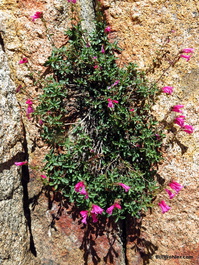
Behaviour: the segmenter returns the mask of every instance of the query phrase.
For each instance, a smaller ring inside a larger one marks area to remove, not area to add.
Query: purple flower
[[[162,88],[162,92],[169,94],[172,94],[173,90],[173,87],[169,86],[166,86]]]
[[[170,191],[171,190],[166,189],[165,190],[168,194],[170,199],[171,199],[176,195],[174,194]]]
[[[26,58],[24,58],[20,60],[19,63],[20,64],[28,63],[28,59]]]
[[[131,188],[130,187],[122,183],[118,183],[118,185],[119,185],[126,190],[125,191],[125,192],[129,192],[127,191]]]
[[[181,54],[180,57],[185,58],[188,63],[189,59],[190,61],[191,55],[185,55]]]
[[[177,117],[176,117],[174,121],[175,124],[177,124],[182,128],[184,126],[184,122],[185,116],[181,115]]]
[[[43,12],[37,12],[32,16],[31,16],[33,23],[35,20],[36,19],[44,17],[43,16]]]
[[[161,208],[163,214],[172,208],[168,206],[164,200],[162,200],[162,202],[161,200],[159,204],[158,204]]]
[[[114,209],[114,208],[121,209],[121,208],[120,204],[116,203],[113,204],[113,205],[108,208],[107,207],[106,213],[109,213],[107,214],[112,215],[112,213]]]
[[[183,131],[187,132],[189,134],[193,133],[194,129],[193,126],[189,125],[185,125],[182,127]]]
[[[173,181],[169,184],[170,188],[171,188],[177,192],[175,193],[179,193],[179,191],[184,187],[182,185],[174,181]]]
[[[120,103],[116,100],[113,100],[109,98],[108,101],[108,107],[110,108],[114,108],[114,104],[112,103]]]
[[[88,215],[88,211],[81,211],[80,214],[81,215],[83,219],[81,221],[82,223],[87,224],[87,220],[86,220]]]
[[[181,52],[184,53],[194,53],[194,49],[192,48],[184,48],[184,50],[183,48]]]
[[[24,162],[17,162],[13,163],[17,166],[21,166],[24,165],[28,163],[27,161],[22,161]]]
[[[102,213],[104,210],[100,207],[98,205],[94,205],[94,203],[92,206],[91,213],[98,214],[102,214]]]
[[[175,112],[183,113],[182,112],[181,108],[184,108],[184,105],[177,105],[173,106],[171,110]]]

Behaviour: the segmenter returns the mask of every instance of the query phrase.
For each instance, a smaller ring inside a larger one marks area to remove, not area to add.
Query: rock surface
[[[90,232],[85,229],[79,221],[79,216],[71,212],[71,206],[61,205],[59,198],[51,191],[42,189],[41,173],[38,169],[48,148],[41,142],[38,131],[39,125],[34,125],[34,120],[28,120],[25,113],[26,107],[25,101],[29,98],[33,99],[34,107],[39,92],[34,87],[32,77],[36,77],[44,71],[43,64],[51,53],[52,46],[60,47],[66,43],[66,38],[63,33],[70,24],[71,9],[72,4],[65,0],[19,0],[1,0],[0,5],[1,55],[0,66],[1,93],[0,98],[1,124],[0,133],[1,137],[0,206],[1,211],[0,222],[1,227],[0,234],[0,264],[7,265],[11,264],[80,265],[102,264],[165,265],[169,264],[194,265],[199,264],[198,224],[199,218],[199,195],[197,191],[198,186],[199,156],[198,125],[199,101],[198,82],[199,71],[198,48],[199,44],[198,31],[199,3],[193,0],[189,1],[181,0],[166,1],[160,0],[153,1],[147,0],[139,1],[100,0],[105,12],[107,23],[112,29],[109,35],[110,41],[117,40],[124,50],[119,56],[119,63],[123,65],[128,62],[136,62],[140,68],[146,71],[150,81],[155,82],[159,88],[166,86],[174,86],[174,93],[170,96],[164,94],[160,95],[158,102],[153,111],[158,120],[168,124],[172,122],[175,114],[170,112],[172,105],[183,104],[187,123],[193,125],[195,129],[194,133],[189,135],[184,132],[179,132],[177,124],[167,135],[167,143],[165,147],[165,160],[159,167],[159,180],[164,182],[166,186],[172,179],[181,183],[185,188],[170,201],[164,189],[154,202],[156,206],[140,220],[130,219],[115,230],[104,221],[104,230],[98,230],[98,227],[90,227]],[[85,26],[92,30],[92,6],[93,1],[77,1],[75,7],[85,20]],[[180,50],[189,47],[196,49],[189,62],[183,58],[178,59]],[[158,202],[163,199],[171,206],[171,210],[163,215],[159,209]],[[22,161],[29,158],[29,172],[24,168],[20,168],[13,165],[15,161]],[[37,11],[43,11],[45,24],[39,19],[33,22],[30,17]],[[25,57],[29,58],[29,64],[18,65],[19,60]],[[18,105],[15,94],[16,88],[21,91],[17,93]],[[88,13],[91,18],[88,23],[87,17]]]
[[[0,45],[0,124],[0,201],[0,227],[0,264],[4,265],[19,264],[38,264],[31,253],[31,248],[34,249],[34,243],[31,239],[30,216],[26,206],[27,206],[28,199],[25,192],[27,189],[27,183],[26,181],[28,172],[23,169],[23,174],[21,167],[17,167],[13,162],[23,161],[26,157],[24,146],[24,139],[23,128],[20,115],[20,108],[15,95],[15,86],[10,77],[10,73],[6,54],[5,54],[3,45]]]
[[[137,224],[137,229],[133,228],[127,231],[127,248],[126,253],[129,264],[141,265],[148,261],[150,265],[161,264],[199,264],[199,254],[198,225],[199,217],[198,213],[199,207],[199,195],[197,188],[199,184],[198,175],[199,166],[198,161],[198,134],[199,122],[198,115],[199,107],[198,102],[199,94],[197,86],[198,82],[199,67],[198,50],[199,44],[198,37],[198,28],[199,6],[197,1],[151,1],[147,0],[143,1],[114,1],[108,0],[102,2],[106,9],[106,17],[108,22],[112,29],[110,36],[110,40],[117,40],[119,44],[125,50],[120,54],[121,64],[128,62],[134,62],[138,63],[139,67],[147,71],[149,79],[156,83],[159,88],[166,86],[174,86],[174,92],[171,96],[165,95],[160,95],[158,103],[154,108],[154,112],[159,121],[163,121],[172,122],[175,114],[170,112],[171,107],[178,104],[184,105],[184,114],[186,117],[186,122],[194,126],[195,130],[193,134],[189,135],[184,132],[180,132],[176,124],[177,133],[170,131],[167,136],[167,143],[166,147],[165,160],[159,168],[159,174],[165,181],[165,185],[174,180],[182,184],[185,188],[176,196],[171,201],[163,190],[154,203],[156,204],[163,199],[171,206],[171,210],[163,215],[157,205],[151,212],[153,213],[147,213],[145,218],[141,222]],[[184,58],[178,59],[172,68],[171,63],[178,58],[180,50],[189,47],[195,49],[194,54],[187,63]],[[180,257],[176,258],[171,256],[192,256],[192,258]]]

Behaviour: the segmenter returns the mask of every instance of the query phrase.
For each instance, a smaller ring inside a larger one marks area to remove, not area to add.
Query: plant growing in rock
[[[163,136],[161,130],[151,112],[151,108],[155,102],[156,95],[161,92],[153,85],[149,85],[143,73],[139,72],[134,64],[127,65],[123,68],[117,67],[115,54],[121,50],[116,43],[109,43],[107,35],[112,29],[98,20],[95,31],[88,37],[88,33],[82,30],[79,22],[66,32],[68,39],[68,45],[58,49],[54,48],[52,53],[45,65],[51,70],[52,75],[44,80],[43,94],[39,97],[39,105],[36,111],[32,108],[33,103],[30,98],[26,102],[28,106],[26,112],[27,119],[31,119],[30,113],[36,115],[42,128],[41,132],[44,141],[52,148],[46,158],[45,170],[49,178],[49,185],[61,192],[64,197],[68,198],[70,202],[74,202],[81,209],[82,223],[86,223],[90,216],[94,222],[98,222],[98,215],[104,214],[116,216],[116,220],[125,218],[127,213],[133,216],[139,216],[142,210],[152,206],[151,203],[158,188],[155,181],[156,165],[162,158],[160,150],[162,144],[161,140]],[[185,124],[185,116],[179,115],[172,122],[179,125],[183,131],[189,134],[193,133],[194,129],[191,125]],[[175,195],[169,189],[165,189],[171,200],[183,187],[178,183],[173,181],[168,185],[176,191]],[[182,50],[176,58],[175,62],[182,57],[189,62],[191,55],[182,55],[195,52],[193,48],[187,48]],[[163,214],[167,212],[170,208],[163,199],[159,204]],[[172,95],[174,87],[166,86],[161,89],[163,93]],[[183,113],[184,105],[176,105],[170,110],[179,113]],[[43,18],[43,12],[36,12],[32,20]],[[15,162],[15,166],[23,166],[29,162]],[[28,63],[28,58],[23,58],[18,64]],[[47,184],[47,175],[40,175],[44,179]]]
[[[121,52],[116,43],[110,43],[107,34],[112,30],[102,22],[101,15],[97,15],[97,20],[95,24],[95,28],[91,34],[82,30],[80,22],[72,20],[72,27],[65,33],[68,37],[68,44],[60,48],[53,47],[52,55],[48,59],[45,65],[52,73],[38,83],[43,86],[43,92],[39,98],[39,104],[36,110],[32,107],[33,103],[31,99],[26,100],[27,107],[26,114],[29,120],[34,114],[41,127],[41,135],[43,139],[49,146],[50,150],[46,157],[46,163],[44,169],[47,175],[41,175],[46,184],[49,178],[48,184],[79,208],[82,222],[86,224],[90,216],[94,222],[98,222],[98,215],[115,216],[116,220],[125,218],[127,213],[138,218],[142,211],[152,206],[152,201],[157,192],[158,186],[155,180],[157,163],[162,159],[161,150],[163,135],[163,128],[152,115],[151,109],[155,102],[156,96],[162,92],[171,95],[174,88],[170,86],[165,86],[160,90],[154,85],[148,83],[143,72],[137,71],[137,66],[131,63],[122,68],[118,67],[116,54]],[[175,124],[179,125],[182,131],[191,134],[194,129],[191,125],[185,124],[185,116],[179,115],[173,120],[173,124],[168,124],[169,128]],[[184,55],[195,52],[193,48],[185,48],[175,58],[173,64],[183,57],[189,62],[191,55]],[[175,195],[169,189],[165,189],[171,200],[176,195],[182,187],[179,183],[172,181],[169,186],[176,191]],[[167,212],[170,208],[163,199],[159,204],[163,213]],[[181,114],[183,105],[176,105],[170,110]],[[44,21],[42,12],[36,12],[32,20],[40,18]],[[14,163],[18,166],[25,165],[27,161]],[[27,58],[23,58],[19,63],[23,64],[28,62]],[[73,4],[77,1],[67,1]]]
[[[39,105],[35,113],[43,123],[41,133],[43,139],[52,148],[46,158],[46,164],[44,169],[49,179],[49,185],[61,192],[63,196],[76,204],[81,211],[82,222],[86,223],[90,215],[95,223],[100,214],[114,215],[116,219],[125,218],[127,213],[133,216],[139,216],[142,210],[152,206],[151,202],[157,187],[154,177],[156,172],[155,167],[162,157],[160,150],[163,134],[158,128],[156,119],[150,114],[157,88],[148,84],[143,73],[136,70],[136,65],[131,64],[119,69],[115,54],[121,50],[116,43],[110,43],[107,36],[107,28],[103,22],[97,21],[95,30],[89,37],[81,28],[80,23],[71,27],[66,33],[68,37],[68,45],[58,49],[54,48],[51,55],[45,65],[51,69],[52,75],[47,78],[47,83],[39,100]]]

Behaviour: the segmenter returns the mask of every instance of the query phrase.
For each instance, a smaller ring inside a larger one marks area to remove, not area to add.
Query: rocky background
[[[198,129],[199,97],[198,87],[199,75],[198,39],[199,27],[199,3],[194,0],[144,0],[140,1],[132,0],[99,0],[103,7],[107,22],[111,29],[109,36],[110,41],[117,40],[124,50],[118,56],[120,65],[130,62],[136,62],[140,69],[145,70],[150,81],[156,83],[160,88],[164,86],[174,86],[174,93],[170,96],[161,93],[158,103],[154,108],[154,113],[159,121],[171,121],[174,117],[169,110],[173,105],[180,104],[185,105],[184,112],[188,123],[192,125],[195,129],[194,133],[190,135],[183,132],[169,132],[167,136],[167,143],[164,152],[165,161],[159,166],[159,181],[167,183],[174,179],[185,187],[174,199],[169,200],[164,190],[154,202],[156,206],[139,220],[129,219],[125,222],[115,225],[106,220],[97,226],[84,227],[69,205],[60,203],[60,198],[51,191],[42,188],[43,184],[40,176],[43,172],[38,170],[44,158],[47,148],[41,141],[38,133],[39,125],[26,117],[26,106],[25,101],[29,98],[33,98],[33,106],[36,106],[36,97],[39,92],[33,84],[34,78],[45,71],[43,64],[51,53],[52,45],[59,47],[66,43],[66,38],[63,33],[70,25],[71,9],[72,4],[65,0],[0,0],[0,111],[1,115],[0,140],[1,163],[0,168],[0,264],[7,265],[29,264],[58,265],[85,264],[146,265],[166,265],[171,264],[190,265],[199,264],[199,241],[198,237],[199,205],[198,181],[199,163],[199,133]],[[85,19],[83,27],[92,30],[95,4],[92,0],[77,0],[76,11]],[[195,52],[188,63],[183,57],[171,66],[180,50],[187,47],[194,48]],[[163,215],[157,204],[162,198],[171,206],[171,210]],[[30,17],[37,11],[43,12],[48,32],[43,22],[38,19],[34,23]],[[29,160],[28,166],[16,167],[13,162]],[[25,57],[29,58],[28,66],[18,62]],[[191,256],[190,260],[184,256]]]

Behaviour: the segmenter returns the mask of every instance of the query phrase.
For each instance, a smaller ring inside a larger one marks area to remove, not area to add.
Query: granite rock
[[[176,0],[172,1],[153,0],[101,0],[96,2],[102,5],[106,17],[107,23],[111,28],[109,35],[110,41],[116,41],[124,49],[118,56],[118,62],[121,66],[131,62],[136,63],[140,70],[146,71],[148,79],[160,88],[164,86],[174,86],[174,93],[170,96],[161,93],[153,109],[153,113],[162,124],[171,124],[175,116],[170,110],[173,105],[183,104],[187,123],[193,125],[195,129],[193,134],[187,134],[179,130],[178,126],[174,125],[172,130],[168,131],[165,143],[164,155],[165,161],[158,167],[159,181],[166,185],[172,180],[176,180],[185,187],[170,201],[164,190],[159,194],[154,202],[155,207],[138,220],[129,217],[126,222],[117,227],[111,226],[105,221],[102,225],[105,230],[98,232],[99,227],[91,226],[89,232],[80,222],[78,213],[71,212],[71,205],[62,205],[59,197],[51,190],[43,189],[40,177],[43,172],[38,169],[42,166],[44,156],[48,149],[46,145],[41,141],[38,130],[39,126],[34,124],[34,119],[28,120],[25,114],[27,97],[33,99],[34,107],[36,106],[38,93],[29,72],[36,78],[46,70],[43,64],[51,53],[53,45],[60,47],[66,43],[67,39],[63,32],[70,26],[71,9],[73,5],[65,0],[33,0],[29,1],[1,0],[0,5],[0,25],[1,35],[0,42],[2,47],[0,64],[1,68],[0,77],[2,81],[0,98],[1,124],[0,136],[1,142],[1,169],[0,206],[1,210],[0,223],[2,227],[0,245],[1,249],[0,264],[52,264],[56,265],[83,264],[129,264],[140,265],[145,264],[156,265],[169,264],[194,265],[199,263],[198,254],[198,237],[199,199],[197,189],[199,184],[197,179],[199,169],[198,158],[199,151],[198,132],[199,93],[197,88],[199,72],[198,49],[199,44],[198,31],[199,4],[195,1]],[[94,26],[92,20],[94,16],[93,1],[87,1],[79,0],[74,6],[76,15],[80,14],[85,21],[83,25],[91,32]],[[188,47],[196,49],[188,63],[183,57],[179,59],[180,51]],[[165,214],[161,213],[158,202],[163,199],[171,206],[171,210]],[[16,160],[21,161],[25,158],[29,159],[28,172],[26,166],[22,169],[13,165]],[[45,24],[39,19],[33,22],[30,17],[37,11],[43,12]],[[29,64],[19,65],[19,60],[28,57]],[[20,92],[15,96],[15,90],[21,84]]]

